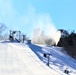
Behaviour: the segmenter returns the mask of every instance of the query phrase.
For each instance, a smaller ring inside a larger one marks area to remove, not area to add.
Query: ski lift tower
[[[21,31],[10,31],[9,39],[11,42],[16,41],[20,42],[21,41]],[[17,37],[15,37],[15,34],[17,35],[18,34],[18,36]],[[18,37],[18,38],[17,38]]]

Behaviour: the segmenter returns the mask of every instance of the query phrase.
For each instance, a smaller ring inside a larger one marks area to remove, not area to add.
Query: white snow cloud
[[[36,13],[36,11],[34,7],[30,6],[28,8],[27,14],[21,18],[23,20],[21,20],[24,26],[26,25],[27,28],[28,26],[30,30],[29,31],[31,30],[31,34],[33,34],[33,31],[37,28],[41,28],[39,29],[43,30],[46,35],[50,35],[50,36],[54,34],[56,31],[56,29],[49,14],[45,13],[39,14],[40,13]]]
[[[43,32],[44,30],[44,34],[48,36],[52,36],[56,31],[56,29],[52,21],[52,19],[48,13],[37,13],[35,8],[30,4],[29,3],[27,7],[26,5],[27,9],[24,8],[24,10],[26,10],[25,14],[19,14],[21,13],[16,10],[12,0],[0,0],[0,18],[1,16],[0,21],[5,23],[9,28],[10,29],[16,30],[20,30],[24,32],[29,36],[33,36],[33,33],[36,28],[40,28]]]

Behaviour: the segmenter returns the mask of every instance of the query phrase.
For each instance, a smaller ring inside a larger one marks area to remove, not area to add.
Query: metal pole
[[[25,40],[25,35],[23,35],[23,44]]]
[[[48,57],[48,61],[47,65],[49,66],[49,54]]]
[[[19,41],[21,41],[21,31],[19,31]]]

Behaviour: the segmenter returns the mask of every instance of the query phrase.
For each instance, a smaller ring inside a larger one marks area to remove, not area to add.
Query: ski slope
[[[43,63],[36,55],[29,47],[28,45],[16,43],[0,43],[0,75],[60,75],[58,73],[46,66],[47,65]]]
[[[0,43],[0,75],[76,75],[76,60],[72,59],[70,56],[63,54],[60,50],[62,49],[58,47],[49,47],[40,45],[28,44],[18,43],[2,42],[4,43]],[[46,64],[47,64],[47,58],[43,57],[44,52],[45,53],[49,53],[51,54],[50,57],[50,64],[49,68]],[[69,70],[69,74],[65,74],[64,71],[65,69]]]
[[[64,73],[64,70],[68,70],[69,72],[69,74],[68,75],[76,75],[76,60],[72,59],[70,56],[66,55],[61,52],[61,48],[59,47],[54,47],[50,46],[48,47],[43,45],[39,45],[29,44],[28,45],[30,48],[39,58],[41,60],[46,64],[47,64],[47,60],[48,62],[47,58],[44,58],[43,55],[45,53],[50,53],[51,54],[50,57],[50,69],[54,70],[56,72],[60,75],[67,75],[67,74]]]

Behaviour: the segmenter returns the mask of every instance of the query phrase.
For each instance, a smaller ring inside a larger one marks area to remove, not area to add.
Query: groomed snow
[[[65,56],[65,54],[61,52],[61,48],[59,47],[50,46],[38,45],[32,44],[28,44],[28,45],[33,52],[38,56],[40,60],[44,62],[46,65],[48,60],[46,59],[48,58],[44,58],[43,55],[45,53],[50,53],[51,54],[50,57],[50,65],[49,63],[50,67],[49,65],[50,69],[51,69],[58,73],[60,75],[65,75],[67,74],[63,72],[65,71],[63,70],[68,70],[69,72],[67,75],[76,75],[76,60],[72,59],[71,57],[66,54]]]
[[[43,60],[42,62],[37,56],[31,49],[29,46],[29,45],[22,44],[18,43],[0,43],[0,75],[61,75],[55,71],[47,66],[44,62],[43,64]]]

